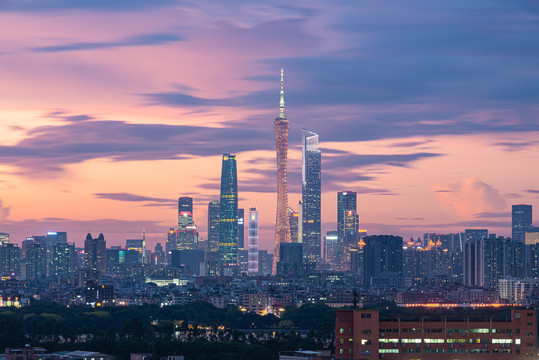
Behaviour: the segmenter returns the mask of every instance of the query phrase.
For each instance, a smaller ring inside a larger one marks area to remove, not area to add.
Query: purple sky
[[[103,232],[110,245],[121,244],[146,230],[151,243],[164,242],[166,230],[175,224],[177,196],[194,196],[195,219],[205,239],[208,202],[218,198],[221,153],[238,154],[240,206],[260,208],[262,248],[272,249],[276,196],[273,118],[278,115],[280,69],[285,68],[286,113],[290,116],[289,171],[290,205],[295,209],[300,198],[301,128],[319,132],[323,158],[323,232],[336,228],[336,191],[357,191],[361,227],[371,234],[390,233],[407,237],[430,232],[457,232],[472,227],[485,227],[501,235],[510,235],[510,204],[538,204],[539,122],[539,4],[534,1],[338,1],[254,2],[248,1],[177,1],[0,0],[0,231],[11,232],[14,243],[49,230],[68,231],[68,241],[81,244],[86,232]]]

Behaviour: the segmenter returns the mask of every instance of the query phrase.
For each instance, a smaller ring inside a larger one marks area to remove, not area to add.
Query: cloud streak
[[[126,47],[145,46],[151,46],[164,44],[170,42],[174,42],[183,41],[183,37],[176,34],[168,33],[154,33],[150,34],[146,34],[134,36],[122,40],[111,42],[81,42],[69,43],[58,45],[38,47],[28,49],[33,52],[49,53],[58,52],[105,49],[110,48]]]

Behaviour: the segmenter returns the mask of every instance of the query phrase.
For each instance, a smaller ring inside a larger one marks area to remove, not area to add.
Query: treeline
[[[68,307],[49,301],[33,301],[30,306],[18,309],[0,309],[0,347],[19,346],[29,343],[33,346],[43,346],[50,351],[71,350],[93,350],[111,354],[122,360],[127,360],[131,352],[151,352],[161,356],[173,354],[183,354],[189,359],[222,359],[232,357],[246,359],[276,359],[279,351],[303,349],[331,349],[333,345],[335,311],[326,305],[316,304],[305,304],[299,308],[288,307],[281,318],[270,315],[262,316],[252,313],[246,313],[233,306],[221,310],[208,303],[197,302],[179,306],[160,307],[155,305],[97,308],[90,308],[82,306]],[[300,337],[298,330],[308,334]],[[273,329],[263,331],[259,329]]]

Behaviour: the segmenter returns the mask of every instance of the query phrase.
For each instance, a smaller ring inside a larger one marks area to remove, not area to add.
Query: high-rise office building
[[[237,273],[238,259],[238,203],[237,172],[236,155],[227,154],[223,154],[222,163],[221,185],[220,196],[220,209],[219,214],[220,218],[219,225],[219,268],[221,275],[233,275]]]
[[[342,270],[349,270],[350,266],[350,253],[351,249],[356,247],[359,240],[359,217],[357,213],[357,196],[356,192],[350,191],[345,191],[337,193],[337,220],[338,242],[340,249],[339,257],[335,259],[340,265]]]
[[[131,265],[139,265],[143,263],[143,247],[144,243],[143,239],[126,239],[126,246],[125,246]]]
[[[197,249],[198,237],[197,228],[194,222],[193,215],[193,199],[190,197],[180,197],[178,200],[178,223],[177,246],[177,250],[193,250]]]
[[[526,235],[526,230],[532,227],[532,205],[519,204],[521,205],[512,205],[512,240],[524,243]]]
[[[341,265],[341,256],[342,248],[339,242],[338,231],[328,231],[324,239],[324,253],[325,259],[328,264],[332,265],[333,269],[340,269]]]
[[[256,207],[254,208],[250,208],[248,216],[248,275],[258,275],[258,263],[259,262],[258,255],[258,247],[259,225],[259,215]]]
[[[299,222],[299,213],[294,211],[292,208],[289,208],[288,211],[290,230],[290,232],[291,242],[295,243],[299,242],[298,232],[299,230],[299,226],[298,228]]]
[[[363,239],[365,243],[363,250],[364,250],[364,285],[368,286],[372,286],[374,278],[379,277],[388,277],[397,278],[402,277],[403,271],[403,241],[402,237],[390,235],[380,235],[376,236],[368,236]]]
[[[66,232],[48,231],[46,237],[46,243],[47,255],[46,259],[47,265],[47,276],[54,276],[53,264],[54,256],[54,249],[57,243],[67,243],[67,236]]]
[[[208,203],[208,232],[207,243],[208,241],[207,250],[210,252],[217,252],[219,249],[219,224],[220,200],[215,200]]]
[[[321,255],[321,153],[318,148],[319,138],[318,134],[303,128],[302,135],[302,227],[302,241],[304,245],[303,251],[305,260],[310,263],[316,263]]]
[[[171,258],[170,260],[171,251],[177,249],[177,235],[174,227],[170,227],[167,235],[167,239],[165,245],[165,252],[166,250],[165,258],[166,264],[170,264]]]
[[[276,150],[277,172],[277,197],[276,220],[273,263],[272,271],[275,275],[277,263],[279,259],[280,244],[291,242],[290,231],[290,225],[288,217],[288,203],[287,180],[287,158],[288,140],[289,118],[284,113],[283,69],[281,69],[280,113],[274,120]]]
[[[244,217],[244,209],[238,209],[238,248],[243,250],[244,248],[244,234],[245,230],[244,225],[245,220]]]
[[[99,234],[98,238],[94,239],[89,232],[85,238],[84,247],[84,267],[89,270],[95,270],[101,274],[105,274],[106,270],[106,242],[102,233]]]

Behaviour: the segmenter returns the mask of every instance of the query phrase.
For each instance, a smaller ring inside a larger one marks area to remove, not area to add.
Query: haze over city
[[[293,4],[264,2],[115,1],[2,0],[0,4],[0,173],[0,231],[9,232],[13,243],[51,230],[66,231],[70,241],[81,245],[87,232],[103,232],[109,245],[123,244],[126,238],[139,238],[144,228],[150,242],[164,242],[168,228],[177,225],[177,197],[190,195],[194,200],[194,220],[205,239],[208,202],[219,198],[222,153],[237,154],[239,208],[259,207],[261,249],[273,250],[277,190],[273,120],[279,113],[280,68],[285,72],[286,113],[290,119],[288,154],[288,204],[297,211],[301,193],[301,128],[318,132],[322,157],[322,233],[336,229],[337,191],[357,191],[360,227],[372,234],[394,234],[407,238],[429,232],[459,232],[476,226],[501,235],[511,235],[511,205],[522,203],[538,206],[539,121],[537,117],[539,86],[538,46],[539,30],[539,5],[529,1],[375,2],[346,2],[298,1]]]

